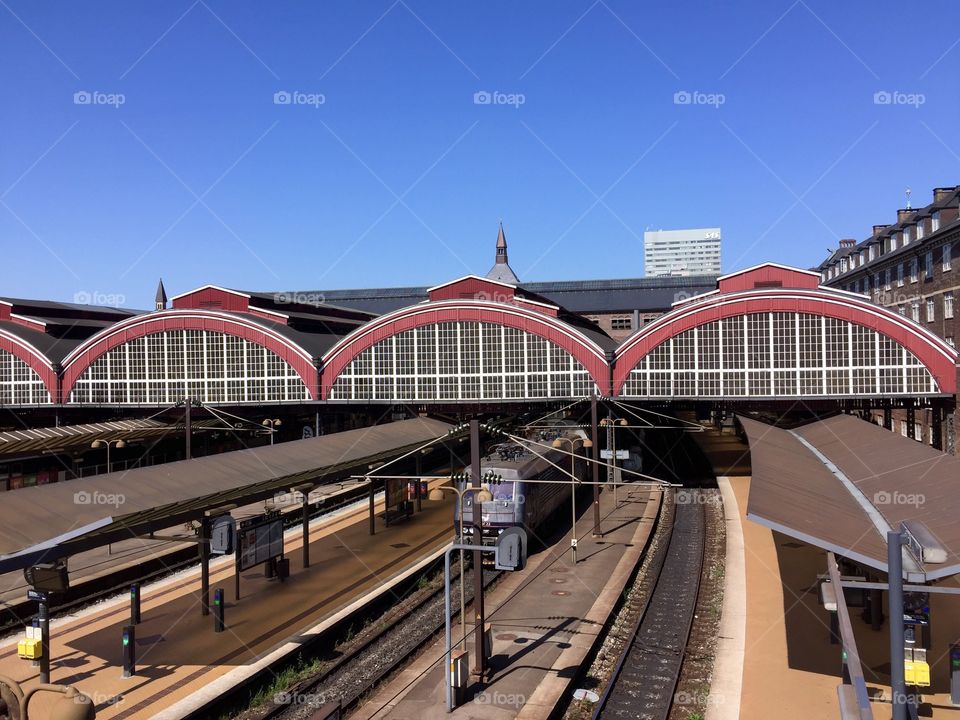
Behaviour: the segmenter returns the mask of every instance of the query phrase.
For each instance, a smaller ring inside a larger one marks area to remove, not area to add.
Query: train
[[[571,458],[568,453],[572,444],[579,456],[573,463],[574,474],[580,482],[587,479],[588,464],[583,457],[585,450],[581,441],[587,438],[587,433],[570,423],[558,421],[528,434],[529,446],[513,441],[493,445],[481,460],[481,477],[497,476],[497,481],[482,484],[493,496],[492,500],[482,503],[482,543],[491,546],[505,528],[517,526],[525,528],[532,543],[538,536],[549,535],[549,521],[562,508],[570,506],[572,485],[570,474]],[[472,541],[473,493],[466,492],[462,497],[465,520],[463,532],[466,541]],[[468,467],[456,484],[462,492],[472,482]],[[558,450],[551,447],[556,438],[564,438],[563,447]],[[455,526],[459,528],[459,507],[455,511]]]

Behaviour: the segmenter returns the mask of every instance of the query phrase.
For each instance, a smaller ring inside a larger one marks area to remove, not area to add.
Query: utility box
[[[950,661],[950,686],[951,702],[953,705],[960,706],[960,643],[951,644],[949,653]]]
[[[36,632],[39,628],[28,627],[26,636],[21,638],[17,644],[17,655],[26,660],[39,660],[43,654],[43,641]]]
[[[451,656],[450,668],[451,680],[451,686],[456,689],[461,689],[465,688],[470,684],[469,669],[469,653],[462,650],[460,651],[454,651]]]
[[[904,653],[905,658],[904,663],[904,679],[906,684],[918,687],[929,687],[931,683],[930,678],[930,669],[929,665],[926,661],[926,650],[921,648],[905,648]]]

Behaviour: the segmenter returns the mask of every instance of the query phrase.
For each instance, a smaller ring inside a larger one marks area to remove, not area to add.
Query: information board
[[[281,518],[277,517],[270,519],[265,519],[242,525],[238,532],[239,571],[243,571],[277,557],[283,555],[283,527]]]

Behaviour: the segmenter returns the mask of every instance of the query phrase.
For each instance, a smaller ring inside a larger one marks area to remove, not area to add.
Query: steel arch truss
[[[322,371],[322,397],[329,400],[400,401],[425,402],[578,398],[609,390],[609,368],[604,351],[583,333],[559,319],[524,308],[496,302],[465,300],[433,302],[396,311],[359,328],[333,348],[324,359]]]
[[[125,320],[92,337],[72,352],[64,361],[62,396],[64,403],[119,404],[169,404],[187,396],[206,403],[281,402],[301,402],[316,399],[317,372],[310,354],[289,339],[265,325],[221,312],[198,310],[170,310]]]
[[[632,336],[617,351],[614,369],[614,393],[623,397],[654,398],[787,398],[931,396],[954,394],[957,387],[956,350],[920,325],[852,294],[820,289],[766,289],[707,296],[685,303]]]

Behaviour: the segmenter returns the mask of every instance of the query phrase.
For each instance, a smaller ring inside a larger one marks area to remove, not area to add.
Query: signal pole
[[[478,549],[472,552],[473,561],[474,597],[473,601],[475,620],[475,644],[476,662],[473,673],[482,680],[485,674],[486,662],[484,643],[485,612],[484,607],[482,565],[482,552]],[[474,418],[470,422],[471,468],[471,486],[475,488],[474,492],[478,493],[481,486],[481,457],[479,421]],[[473,545],[482,546],[482,503],[478,502],[475,494],[473,501]]]

